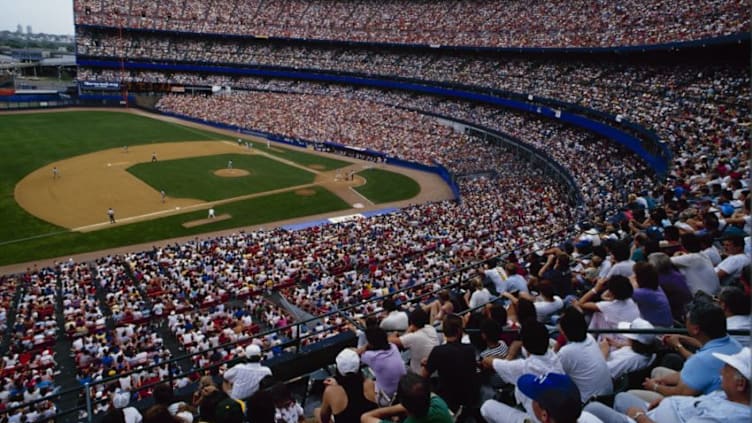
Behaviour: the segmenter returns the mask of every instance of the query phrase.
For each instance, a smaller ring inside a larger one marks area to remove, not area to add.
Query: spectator
[[[380,327],[386,331],[406,331],[408,327],[408,316],[406,312],[399,310],[393,298],[388,298],[383,301],[382,306],[387,315],[381,320]]]
[[[565,374],[571,378],[577,386],[582,396],[580,400],[584,403],[594,397],[611,394],[613,389],[609,370],[598,344],[592,336],[587,333],[587,323],[583,314],[574,307],[569,307],[563,313],[558,325],[567,342],[558,352],[558,356]]]
[[[431,351],[438,343],[438,336],[434,327],[428,324],[428,315],[422,308],[418,307],[409,314],[409,320],[408,332],[401,336],[394,334],[389,337],[389,342],[394,344],[401,348],[406,349],[410,351],[410,370],[417,374],[422,374],[422,360],[428,357]]]
[[[616,379],[625,374],[644,369],[651,365],[656,357],[656,339],[654,335],[645,333],[640,334],[634,333],[623,334],[624,341],[615,341],[609,337],[600,342],[601,351],[606,360],[606,363],[612,378]],[[638,329],[645,330],[654,329],[653,325],[640,317],[631,322],[619,322],[618,329]]]
[[[644,262],[639,262],[634,265],[634,291],[632,297],[639,309],[641,316],[655,326],[662,327],[673,327],[673,318],[670,305],[665,293],[660,288],[658,274],[656,270],[651,264]]]
[[[454,420],[446,404],[440,396],[432,395],[428,380],[413,373],[408,373],[401,378],[398,387],[398,397],[402,400],[399,404],[389,407],[379,408],[365,413],[361,418],[361,423],[386,423],[391,422],[393,417],[408,416],[402,423],[450,423]]]
[[[365,396],[366,392],[373,392],[373,381],[364,378],[360,370],[360,359],[357,353],[351,349],[343,349],[336,358],[337,377],[325,379],[325,388],[322,398],[321,407],[314,410],[314,414],[318,423],[329,423],[334,416],[336,423],[359,423],[362,414],[373,409],[377,406]]]
[[[398,349],[396,345],[388,342],[387,335],[380,327],[370,327],[365,330],[367,344],[358,350],[362,363],[369,366],[373,372],[375,379],[375,393],[376,403],[380,406],[384,406],[391,405],[395,395],[400,378],[406,373],[406,368]]]
[[[427,358],[423,367],[422,376],[428,378],[434,372],[438,373],[439,382],[437,392],[445,401],[451,410],[455,412],[462,406],[468,407],[473,405],[477,399],[478,389],[478,380],[476,370],[475,350],[472,345],[462,343],[463,327],[462,319],[455,315],[449,315],[444,317],[442,325],[445,343],[434,347]]]
[[[682,321],[684,316],[686,306],[692,299],[692,294],[687,284],[686,279],[682,273],[676,270],[670,259],[665,253],[656,252],[649,254],[648,259],[649,263],[653,265],[658,273],[659,284],[668,299],[671,309],[673,319],[677,321]]]
[[[726,318],[721,308],[714,304],[699,300],[690,304],[686,317],[686,325],[689,336],[677,335],[669,335],[664,338],[665,343],[676,350],[686,360],[680,372],[663,367],[658,367],[652,370],[651,377],[643,381],[643,386],[646,390],[629,391],[649,402],[668,396],[679,395],[696,396],[700,394],[708,394],[719,388],[719,381],[717,375],[723,363],[714,357],[713,353],[735,354],[741,349],[741,345],[735,340],[729,337],[726,332]],[[688,351],[684,344],[700,346],[694,354]]]
[[[601,279],[592,290],[584,294],[576,304],[584,311],[594,312],[589,327],[592,329],[612,329],[617,327],[619,322],[624,321],[632,321],[640,316],[639,308],[632,299],[633,289],[632,285],[626,277],[619,275],[614,275],[605,280]],[[608,292],[603,294],[604,299],[611,297],[614,299],[595,302],[589,301],[592,297],[599,294],[606,284],[608,288]]]
[[[258,390],[260,381],[265,377],[272,374],[271,369],[260,364],[261,358],[261,350],[258,345],[252,344],[245,347],[245,362],[237,364],[223,373],[223,390],[232,398],[236,400],[245,400],[253,395]]]
[[[702,291],[709,295],[715,295],[720,288],[719,278],[713,267],[709,258],[701,253],[701,245],[699,240],[695,234],[686,234],[681,237],[682,246],[687,250],[687,253],[671,257],[671,261],[685,277],[690,290],[693,295],[700,291]]]
[[[727,330],[748,330],[752,329],[752,325],[750,321],[750,296],[746,294],[742,289],[733,286],[729,286],[721,289],[718,295],[718,303],[724,312],[727,324]],[[731,335],[735,339],[742,345],[749,345],[750,341],[750,334],[745,335]]]
[[[606,423],[619,422],[635,422],[639,423],[666,422],[688,423],[706,421],[737,423],[748,422],[752,416],[750,412],[750,381],[752,377],[750,366],[752,355],[749,348],[746,347],[736,354],[713,353],[713,357],[722,363],[719,370],[721,376],[720,389],[698,397],[690,396],[675,396],[663,399],[656,406],[627,393],[618,394],[615,403],[615,411],[599,403],[591,403],[585,409]]]
[[[726,255],[722,262],[715,267],[715,271],[722,286],[727,286],[737,281],[741,275],[742,269],[750,264],[750,259],[744,251],[745,244],[743,236],[728,236],[722,242]]]
[[[528,374],[522,375],[517,381],[517,385],[522,393],[532,400],[535,419],[543,423],[595,423],[599,421],[587,412],[582,410],[581,395],[577,386],[568,375],[552,373],[542,376]]]

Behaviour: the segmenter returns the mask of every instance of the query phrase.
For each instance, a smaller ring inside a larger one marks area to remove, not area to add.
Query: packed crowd
[[[699,5],[686,1],[645,2],[638,0],[593,3],[581,0],[560,4],[541,2],[477,2],[473,1],[417,3],[401,0],[385,2],[365,1],[343,3],[294,1],[282,3],[259,0],[209,3],[193,0],[183,2],[173,0],[157,2],[142,0],[127,2],[114,2],[103,0],[77,0],[74,4],[76,24],[132,28],[141,28],[209,34],[255,35],[261,37],[320,39],[343,41],[489,47],[603,47],[645,45],[703,39],[745,32],[749,25],[749,12],[742,1],[717,0]]]

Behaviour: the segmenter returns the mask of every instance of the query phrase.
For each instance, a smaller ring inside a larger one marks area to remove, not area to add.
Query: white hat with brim
[[[714,357],[722,361],[735,369],[740,373],[748,380],[752,380],[752,353],[749,347],[745,347],[736,354],[730,355],[719,353],[712,353]]]
[[[353,350],[348,348],[341,351],[337,356],[335,360],[337,368],[340,374],[344,375],[354,373],[358,371],[360,367],[360,358],[358,354]]]
[[[649,322],[641,318],[638,318],[631,322],[618,322],[618,329],[626,330],[631,329],[654,329],[654,326]],[[646,333],[625,333],[620,335],[629,339],[634,340],[646,345],[649,345],[655,341],[655,335]]]

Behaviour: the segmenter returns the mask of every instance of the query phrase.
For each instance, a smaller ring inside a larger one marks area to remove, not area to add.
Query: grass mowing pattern
[[[148,221],[114,226],[108,229],[86,233],[67,232],[53,237],[47,237],[30,240],[26,242],[0,246],[0,265],[85,252],[139,243],[150,242],[173,237],[185,236],[270,222],[347,209],[351,207],[334,194],[321,187],[312,187],[316,195],[308,196],[300,196],[291,191],[220,205],[215,208],[217,214],[229,213],[233,218],[191,228],[183,228],[182,223],[206,218],[207,214],[206,210],[195,211]]]
[[[255,155],[225,154],[220,155],[171,160],[154,163],[141,163],[126,169],[131,173],[157,190],[165,190],[172,198],[191,198],[212,201],[310,183],[314,181],[315,175],[311,172],[287,165],[264,156]],[[239,177],[222,177],[214,175],[215,170],[226,168],[229,160],[233,160],[233,168],[250,171],[250,175]]]
[[[378,169],[369,169],[356,173],[366,179],[367,183],[365,185],[355,188],[359,193],[371,201],[376,204],[409,199],[415,196],[420,192],[420,188],[419,184],[409,177],[389,171]]]
[[[88,111],[9,115],[0,115],[0,206],[3,221],[0,227],[0,242],[58,232],[62,229],[29,215],[15,202],[13,195],[15,186],[24,176],[43,165],[69,157],[122,146],[176,141],[186,141],[214,139],[231,139],[219,134],[202,131],[127,113]],[[0,248],[0,257],[4,255]]]
[[[345,167],[352,163],[326,157],[295,150],[289,150],[279,151],[267,149],[265,144],[255,143],[258,148],[265,153],[300,164],[304,166],[313,168],[324,171],[334,170]]]

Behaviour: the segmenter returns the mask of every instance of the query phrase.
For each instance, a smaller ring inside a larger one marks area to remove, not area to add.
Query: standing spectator
[[[426,378],[435,372],[438,372],[439,382],[437,392],[446,401],[451,411],[456,412],[460,406],[468,407],[476,401],[479,387],[476,369],[475,350],[473,345],[461,343],[463,332],[462,319],[455,315],[449,315],[444,318],[442,326],[445,340],[445,344],[434,347],[425,361],[422,374]]]
[[[598,344],[592,336],[587,333],[587,323],[583,314],[573,306],[565,310],[559,322],[559,329],[568,342],[558,351],[558,356],[565,374],[571,378],[580,390],[582,402],[586,402],[594,397],[610,394],[613,388],[609,371]]]
[[[400,379],[406,372],[406,368],[398,349],[396,345],[388,342],[387,335],[380,327],[368,327],[365,331],[367,343],[365,346],[358,349],[362,363],[368,365],[374,373],[375,381],[375,393],[376,403],[380,406],[390,405],[394,397]]]

